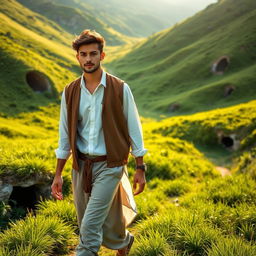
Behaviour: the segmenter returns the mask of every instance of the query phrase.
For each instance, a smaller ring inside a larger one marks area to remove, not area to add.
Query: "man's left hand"
[[[136,171],[134,175],[133,188],[135,190],[134,195],[137,195],[141,193],[141,191],[142,193],[146,184],[145,172],[144,171],[140,169],[136,169]],[[139,184],[139,187],[137,191],[136,192],[137,184]]]

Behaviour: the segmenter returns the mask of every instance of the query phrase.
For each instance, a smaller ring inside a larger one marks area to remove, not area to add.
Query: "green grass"
[[[9,229],[0,234],[0,243],[1,247],[5,247],[12,255],[16,255],[17,252],[22,253],[18,251],[34,251],[40,252],[44,255],[54,253],[59,254],[67,252],[67,246],[70,242],[73,234],[73,229],[57,217],[46,218],[45,216],[38,216],[36,217],[31,215],[22,220],[15,222],[17,223],[12,223]]]
[[[144,40],[121,58],[108,63],[107,67],[121,77],[126,80],[133,90],[142,115],[158,118],[162,114],[169,116],[193,113],[213,109],[219,107],[226,107],[254,99],[255,91],[255,52],[253,46],[255,39],[255,2],[251,0],[242,3],[225,0],[212,5],[180,24],[155,34]],[[229,55],[231,63],[224,75],[213,75],[210,70],[213,62],[223,55]],[[224,98],[224,91],[226,85],[233,85],[236,90],[229,96]],[[177,103],[181,106],[175,111],[171,112],[169,108],[172,103]]]
[[[255,101],[239,104],[248,101],[254,94],[254,73],[253,54],[249,52],[254,36],[252,32],[254,17],[254,2],[246,0],[247,5],[234,2],[234,6],[227,9],[230,0],[225,0],[213,5],[182,24],[152,36],[146,41],[139,42],[136,50],[133,44],[122,47],[108,48],[109,52],[121,50],[110,56],[107,67],[119,71],[130,81],[134,81],[132,87],[136,96],[140,95],[139,105],[140,113],[150,114],[142,118],[145,146],[148,150],[144,160],[148,164],[147,185],[143,193],[135,197],[139,213],[130,228],[136,238],[131,254],[135,256],[172,255],[180,256],[197,255],[225,256],[234,255],[255,255],[256,227],[255,207],[256,203],[255,146]],[[54,151],[58,144],[59,94],[68,81],[72,81],[79,73],[72,51],[67,45],[70,40],[70,35],[53,22],[11,1],[2,6],[0,36],[3,43],[0,48],[1,70],[0,87],[2,91],[0,102],[0,180],[6,182],[10,179],[25,181],[35,177],[40,178],[50,186],[55,172],[56,159]],[[11,208],[8,202],[0,204],[0,256],[19,255],[58,255],[69,254],[69,249],[74,246],[78,230],[71,186],[71,160],[69,160],[63,173],[64,183],[64,201],[47,200],[38,202],[34,216],[21,209]],[[25,75],[30,69],[35,69],[47,75],[53,89],[51,93],[36,94],[26,84]],[[169,118],[157,123],[148,117],[154,115],[160,111],[162,115],[166,107],[173,99],[179,99],[183,103],[179,113],[186,112],[192,113],[200,109],[200,113]],[[220,54],[230,54],[232,63],[224,76],[211,76],[208,63]],[[218,135],[219,131],[226,135],[236,134],[240,144],[238,151],[227,151],[220,143]],[[229,98],[221,99],[224,86],[232,82],[236,87],[236,91]],[[231,169],[231,176],[222,178],[215,168],[215,164],[224,165]],[[130,157],[128,167],[131,183],[135,165],[134,160]],[[206,27],[207,21],[215,17],[211,28]],[[210,111],[204,110],[219,107],[223,107]],[[228,38],[232,34],[236,41]],[[133,63],[132,67],[127,67],[127,63]],[[102,251],[100,255],[111,255]],[[241,24],[248,29],[241,30]],[[119,61],[121,57],[127,62]],[[35,22],[27,22],[32,18]],[[240,46],[245,45],[244,51]],[[133,48],[134,52],[128,53]]]
[[[37,206],[37,210],[36,211],[37,215],[41,215],[45,217],[58,217],[62,220],[67,224],[71,225],[77,232],[77,223],[75,207],[73,201],[72,202],[69,198],[65,199],[61,201],[56,201],[48,200],[40,202]]]
[[[127,41],[132,39],[106,25],[102,20],[97,17],[89,10],[73,6],[67,6],[69,5],[64,3],[48,2],[41,1],[21,0],[17,0],[22,4],[36,13],[39,13],[45,17],[47,17],[50,21],[54,22],[71,35],[76,35],[80,34],[83,30],[87,28],[95,30],[99,32],[107,41],[109,45],[118,45],[123,44]]]
[[[208,256],[233,256],[237,255],[242,256],[252,256],[256,254],[256,249],[255,245],[252,245],[243,241],[243,240],[236,238],[233,238],[229,239],[225,239],[221,241],[220,241],[216,244],[214,244],[212,249],[208,251]]]

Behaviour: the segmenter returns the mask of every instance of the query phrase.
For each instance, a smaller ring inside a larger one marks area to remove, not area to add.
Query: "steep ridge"
[[[131,86],[144,116],[157,116],[162,113],[168,116],[193,113],[206,110],[233,105],[254,99],[256,88],[256,80],[255,76],[256,68],[255,62],[256,58],[255,44],[256,34],[256,2],[252,0],[239,1],[235,0],[224,0],[209,6],[204,10],[180,24],[171,28],[153,35],[139,44],[121,59],[112,61],[108,66],[114,72],[127,80]],[[211,69],[214,69],[213,63],[217,60],[221,67],[221,56],[224,60],[224,71],[213,73]]]
[[[59,98],[58,94],[68,81],[72,80],[77,74],[78,68],[74,57],[74,53],[69,45],[72,38],[73,37],[56,24],[48,20],[44,17],[29,10],[15,1],[1,1],[0,28],[0,38],[1,42],[0,49],[1,62],[0,77],[0,88],[2,92],[0,98],[0,111],[3,115],[14,114],[25,111],[32,111],[36,110],[38,106],[56,102]]]
[[[97,17],[116,30],[125,35],[142,37],[151,35],[153,33],[169,27],[179,21],[192,15],[209,2],[213,2],[215,0],[206,0],[202,3],[190,5],[182,3],[179,1],[160,0],[156,1],[152,0],[131,0],[127,1],[123,0],[105,0],[104,3],[100,0],[53,0],[56,2],[81,9],[91,13],[95,17]]]
[[[117,45],[125,43],[129,38],[116,31],[91,14],[87,9],[83,8],[83,9],[61,4],[62,2],[58,3],[51,1],[39,0],[41,1],[25,0],[17,0],[21,3],[35,12],[37,12],[58,24],[60,26],[68,32],[72,34],[78,34],[85,29],[94,29],[102,34],[106,38],[109,45]]]

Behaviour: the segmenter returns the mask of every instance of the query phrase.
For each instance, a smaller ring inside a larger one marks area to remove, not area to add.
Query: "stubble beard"
[[[100,62],[98,65],[93,68],[89,70],[84,67],[82,67],[83,71],[86,73],[93,73],[97,71],[100,67]]]

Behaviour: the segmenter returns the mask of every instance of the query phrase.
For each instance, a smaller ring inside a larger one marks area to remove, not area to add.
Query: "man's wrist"
[[[135,158],[136,166],[141,165],[143,165],[143,156],[140,156]]]
[[[141,170],[145,172],[147,169],[147,167],[145,163],[144,163],[140,165],[136,165],[136,170]]]

